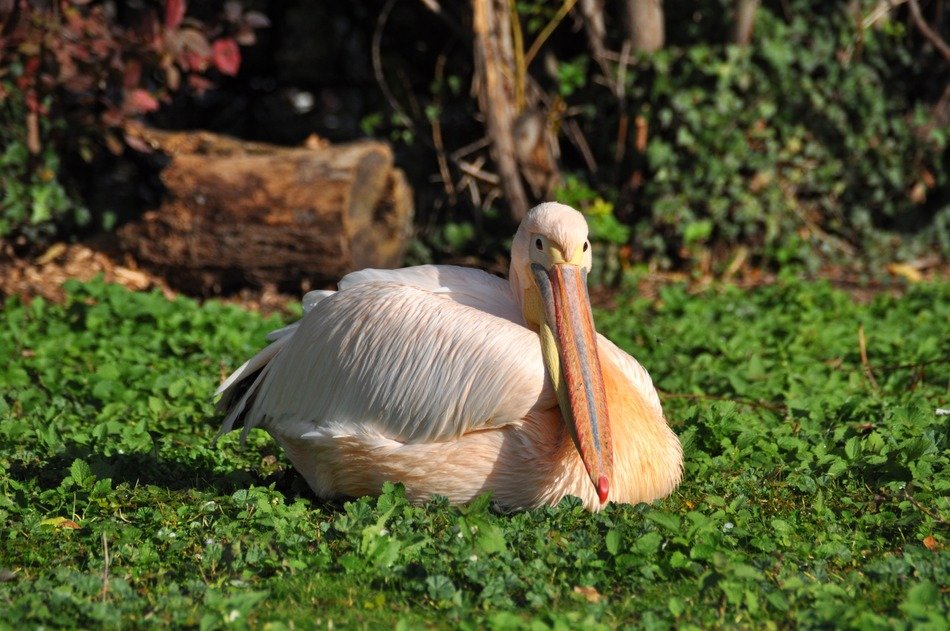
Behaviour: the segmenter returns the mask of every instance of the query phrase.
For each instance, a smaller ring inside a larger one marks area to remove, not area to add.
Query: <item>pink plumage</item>
[[[590,270],[590,254],[586,223],[576,210],[549,202],[531,210],[514,238],[509,283],[475,269],[444,266],[423,266],[398,270],[366,270],[345,276],[336,292],[312,292],[303,300],[308,310],[300,321],[276,333],[274,342],[236,371],[218,391],[225,416],[222,433],[242,423],[245,431],[258,426],[271,433],[319,497],[376,495],[385,481],[403,482],[412,501],[421,502],[436,494],[461,504],[488,490],[502,509],[524,509],[557,502],[566,495],[577,495],[591,511],[599,509],[604,501],[635,503],[667,496],[680,481],[682,464],[680,443],[667,424],[650,377],[640,364],[584,323],[584,312],[564,321],[580,322],[584,331],[547,333],[542,307],[547,269],[555,283],[564,269]],[[565,308],[590,311],[585,291]],[[578,436],[593,444],[586,454],[579,451]]]

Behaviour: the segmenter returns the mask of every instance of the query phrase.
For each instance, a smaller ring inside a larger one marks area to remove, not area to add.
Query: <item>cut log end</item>
[[[178,289],[206,295],[231,291],[244,285],[273,285],[294,292],[304,283],[316,286],[331,284],[348,272],[366,267],[392,267],[400,264],[410,236],[413,212],[412,193],[402,172],[394,168],[391,148],[382,142],[362,141],[343,145],[287,148],[240,141],[208,133],[169,133],[139,128],[133,131],[153,147],[168,154],[171,160],[160,176],[168,191],[161,206],[119,229],[120,245],[145,265],[162,271]]]

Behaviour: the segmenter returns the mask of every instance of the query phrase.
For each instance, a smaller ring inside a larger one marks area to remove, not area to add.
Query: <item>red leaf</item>
[[[241,59],[240,51],[237,43],[234,39],[228,38],[224,38],[215,41],[213,44],[213,62],[216,68],[224,74],[232,76],[236,75],[240,67]]]
[[[142,70],[141,63],[136,59],[131,59],[126,63],[123,74],[123,83],[125,88],[128,89],[135,88],[141,82]]]
[[[39,69],[41,62],[40,58],[37,56],[33,57],[30,57],[24,65],[23,72],[23,76],[32,78],[36,74]]]
[[[209,89],[213,87],[213,83],[205,78],[195,74],[190,74],[187,79],[190,86],[197,91],[199,95],[204,94]]]
[[[174,29],[178,27],[183,20],[186,10],[186,0],[166,0],[165,25],[167,29]]]
[[[127,109],[135,113],[146,113],[154,111],[159,108],[159,102],[150,93],[143,89],[134,89],[126,93]]]

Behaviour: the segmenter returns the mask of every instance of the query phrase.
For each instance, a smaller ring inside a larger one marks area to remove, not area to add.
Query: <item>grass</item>
[[[666,287],[656,302],[621,295],[616,309],[597,313],[598,327],[650,368],[687,455],[684,482],[671,498],[650,506],[613,506],[594,516],[570,498],[556,507],[512,515],[494,513],[487,498],[456,509],[437,499],[422,507],[407,506],[399,486],[388,487],[382,497],[324,504],[309,496],[266,435],[255,431],[245,448],[232,435],[211,446],[216,429],[210,394],[221,378],[262,344],[264,333],[279,323],[233,307],[126,291],[103,283],[69,284],[66,304],[5,302],[0,326],[0,627],[107,627],[296,628],[447,627],[504,629],[647,628],[948,628],[950,484],[948,394],[950,383],[950,284],[913,285],[902,298],[881,297],[864,305],[825,285],[790,282],[745,293],[729,287],[690,296],[681,286]]]

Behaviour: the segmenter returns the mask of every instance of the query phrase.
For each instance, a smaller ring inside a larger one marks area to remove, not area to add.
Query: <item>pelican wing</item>
[[[395,270],[366,269],[348,274],[339,283],[340,290],[344,290],[361,284],[380,281],[408,285],[445,296],[453,301],[517,323],[524,323],[523,317],[518,306],[513,299],[508,281],[476,269],[444,265],[423,265]]]
[[[221,406],[229,411],[221,430],[227,432],[238,419],[244,420],[245,431],[259,424],[278,431],[281,426],[301,426],[338,433],[372,431],[401,442],[435,442],[449,440],[467,432],[519,422],[531,409],[556,405],[554,394],[546,381],[537,334],[524,326],[506,282],[484,273],[464,268],[426,266],[395,271],[366,270],[345,277],[336,293],[319,295],[301,321],[284,329],[280,337],[225,383]]]
[[[397,270],[365,269],[347,274],[338,284],[341,290],[372,282],[389,282],[410,286],[444,295],[454,301],[509,320],[524,323],[518,306],[512,299],[508,281],[475,269],[451,266],[421,265]],[[302,309],[306,313],[313,309],[320,301],[337,292],[325,290],[313,290],[302,298]],[[274,341],[296,330],[299,321],[267,334],[267,341]],[[229,385],[226,381],[218,391],[219,395]],[[232,377],[239,377],[237,370]]]

